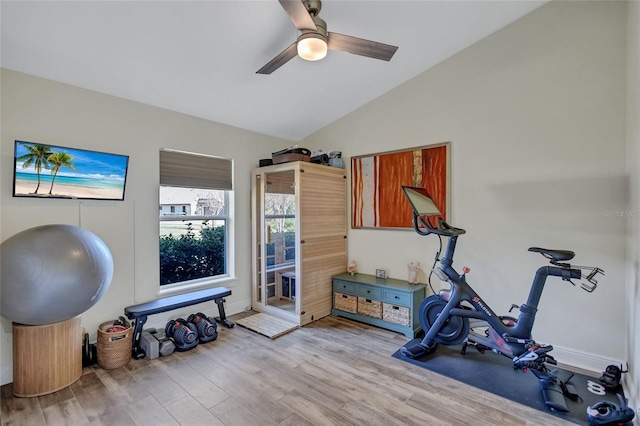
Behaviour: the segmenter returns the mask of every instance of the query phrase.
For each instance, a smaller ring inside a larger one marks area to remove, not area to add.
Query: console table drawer
[[[333,288],[335,293],[342,293],[356,295],[357,293],[355,284],[337,280],[335,280],[334,283]]]
[[[357,313],[357,304],[358,300],[356,296],[334,292],[334,308],[353,313]]]
[[[389,322],[402,325],[408,327],[411,323],[410,310],[408,307],[404,307],[387,303],[383,303],[383,319]]]
[[[379,300],[382,299],[382,289],[378,287],[379,288],[367,286],[358,286],[357,291],[358,296],[360,297]]]
[[[383,289],[383,301],[394,305],[411,306],[411,294],[406,292],[400,292],[391,290]]]
[[[373,318],[382,319],[382,302],[374,300],[361,297],[358,297],[357,304],[357,312],[360,314],[366,315]]]

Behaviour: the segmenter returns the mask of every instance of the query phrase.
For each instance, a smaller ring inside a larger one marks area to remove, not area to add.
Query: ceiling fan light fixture
[[[279,0],[279,2],[300,34],[295,42],[290,45],[255,73],[260,74],[270,74],[292,59],[297,56],[309,61],[317,61],[322,59],[326,56],[328,48],[335,51],[340,51],[390,62],[398,47],[386,44],[337,33],[328,33],[326,22],[318,16],[322,5],[321,0]]]
[[[298,38],[297,45],[297,54],[303,59],[310,61],[315,61],[323,59],[327,54],[328,48],[326,38],[317,33],[307,33],[302,35]]]

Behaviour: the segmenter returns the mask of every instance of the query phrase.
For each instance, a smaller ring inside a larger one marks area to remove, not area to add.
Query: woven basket
[[[356,296],[349,295],[336,292],[334,295],[334,308],[353,313],[357,313],[357,302],[358,300]]]
[[[362,297],[358,297],[357,311],[359,314],[363,314],[375,318],[382,319],[382,302],[368,299]]]
[[[383,303],[383,319],[389,322],[406,326],[410,325],[409,311],[410,312],[409,308],[405,307],[398,306],[386,303]]]
[[[113,324],[113,320],[101,324],[98,328],[97,337],[97,362],[100,367],[104,369],[113,369],[121,367],[127,364],[131,360],[132,341],[133,331],[132,326],[122,331],[111,332],[105,331],[109,326]]]

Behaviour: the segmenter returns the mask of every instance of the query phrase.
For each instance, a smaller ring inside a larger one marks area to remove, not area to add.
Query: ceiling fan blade
[[[354,54],[373,58],[388,61],[392,58],[398,47],[382,43],[376,42],[342,34],[330,32],[328,35],[328,48],[332,50],[342,51]]]
[[[255,73],[260,74],[270,74],[276,70],[297,55],[297,42],[294,42]]]
[[[311,30],[315,31],[317,28],[309,13],[301,0],[279,0],[279,2],[286,12],[296,28],[299,30]]]

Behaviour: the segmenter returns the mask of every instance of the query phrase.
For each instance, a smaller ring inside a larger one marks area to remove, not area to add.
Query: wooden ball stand
[[[48,325],[25,325],[13,323],[13,394],[17,397],[32,397],[44,395],[55,392],[69,386],[78,380],[82,374],[82,336],[80,316],[68,320]]]

